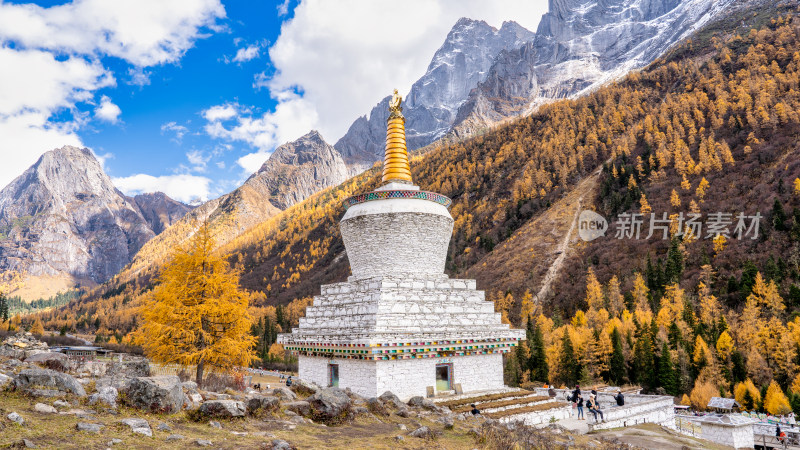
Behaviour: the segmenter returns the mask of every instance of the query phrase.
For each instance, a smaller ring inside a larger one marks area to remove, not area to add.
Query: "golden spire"
[[[410,169],[406,144],[404,124],[405,120],[402,114],[402,109],[401,105],[402,99],[395,88],[389,107],[390,113],[387,125],[387,132],[382,181],[386,183],[393,181],[412,183],[412,179]]]

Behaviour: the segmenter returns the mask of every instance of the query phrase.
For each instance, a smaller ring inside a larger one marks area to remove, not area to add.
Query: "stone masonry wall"
[[[444,274],[447,250],[453,227],[453,219],[448,215],[407,212],[389,213],[362,215],[340,221],[340,229],[353,275],[358,278],[389,274],[399,272],[435,274]],[[408,200],[419,202],[425,200]]]
[[[299,357],[300,379],[314,383],[320,386],[328,386],[328,364],[339,364],[339,388],[349,388],[354,392],[366,397],[375,397],[389,390],[405,401],[414,396],[426,396],[428,386],[436,386],[435,365],[450,362],[453,366],[453,383],[460,383],[464,392],[503,388],[502,355],[498,354],[443,358],[431,358],[381,361],[366,361],[360,360],[303,356]]]
[[[525,425],[529,425],[530,426],[549,423],[554,418],[556,421],[570,418],[571,414],[571,406],[562,406],[546,410],[527,412],[528,413],[517,414],[503,417],[498,420],[501,422],[508,422],[523,421]]]
[[[754,446],[753,424],[732,426],[705,422],[701,422],[701,438],[717,443],[739,449],[744,448],[752,449]]]

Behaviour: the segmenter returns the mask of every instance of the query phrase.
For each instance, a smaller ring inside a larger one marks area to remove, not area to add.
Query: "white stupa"
[[[485,300],[484,292],[476,290],[476,281],[451,279],[443,272],[454,221],[448,211],[451,199],[436,193],[422,191],[412,183],[405,142],[404,119],[396,91],[390,109],[382,188],[345,200],[346,213],[339,223],[352,273],[347,282],[325,285],[293,332],[279,335],[278,342],[299,356],[299,378],[319,385],[346,388],[366,397],[378,396],[389,389],[401,398],[454,391],[458,385],[464,393],[504,388],[502,354],[510,351],[524,336],[524,330],[510,329],[494,311],[494,304]]]

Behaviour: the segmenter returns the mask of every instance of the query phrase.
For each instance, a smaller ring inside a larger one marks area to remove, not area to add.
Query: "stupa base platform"
[[[454,390],[457,383],[464,392],[504,389],[502,354],[496,354],[427,358],[384,360],[366,360],[322,357],[318,356],[299,356],[299,378],[325,387],[335,384],[342,389],[348,388],[352,391],[364,397],[376,397],[387,391],[391,391],[405,402],[413,396],[427,396],[429,387],[433,389],[434,394]]]

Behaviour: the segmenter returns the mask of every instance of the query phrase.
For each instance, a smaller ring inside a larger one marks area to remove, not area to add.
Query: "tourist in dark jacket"
[[[474,416],[480,416],[481,414],[480,410],[477,408],[475,404],[471,404],[470,406],[472,407],[471,414]]]
[[[573,402],[577,402],[578,397],[581,395],[581,391],[578,384],[577,386],[576,384],[575,388],[572,393],[571,400]]]
[[[621,391],[622,390],[619,390],[617,395],[614,396],[614,400],[615,399],[618,406],[624,406],[624,397]]]
[[[584,408],[584,400],[582,396],[578,395],[577,401],[578,419],[579,420],[585,420],[583,408]]]

